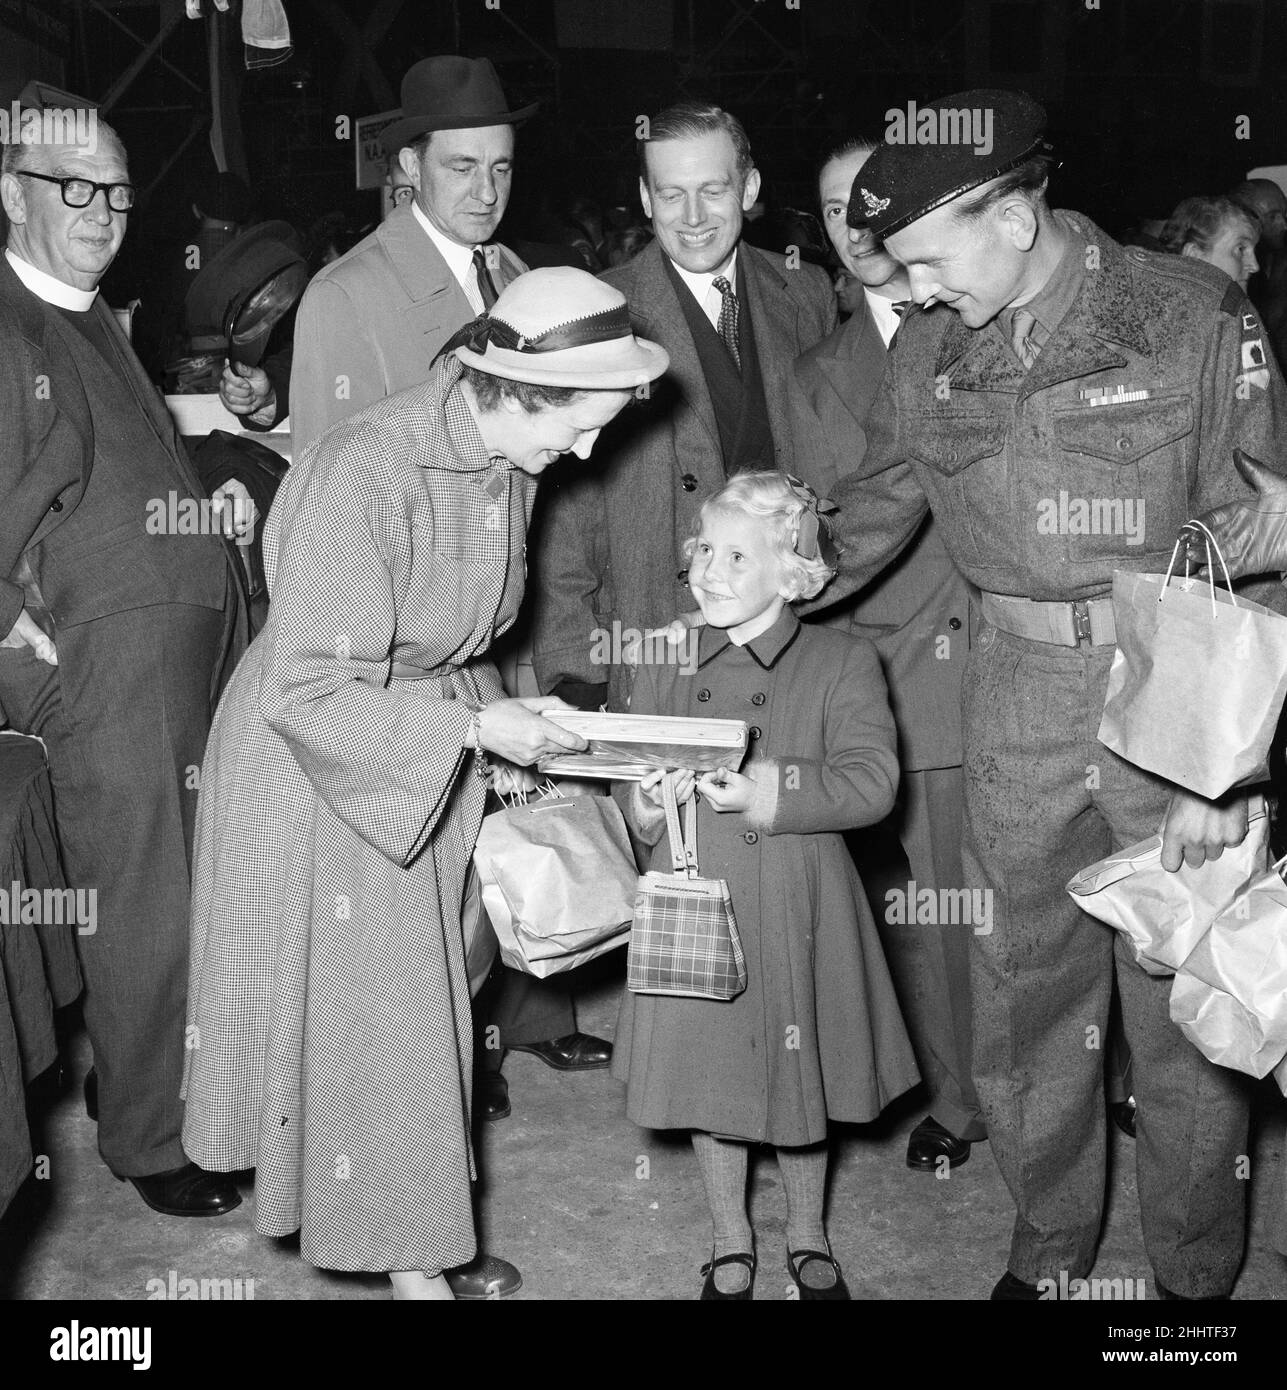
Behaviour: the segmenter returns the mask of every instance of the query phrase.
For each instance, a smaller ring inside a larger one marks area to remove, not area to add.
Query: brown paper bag
[[[506,965],[541,978],[569,970],[629,941],[638,874],[622,813],[611,797],[594,795],[566,797],[554,793],[485,816],[473,859],[482,885],[482,898]]]
[[[1117,641],[1098,738],[1126,760],[1211,800],[1235,786],[1264,778],[1270,745],[1287,692],[1287,618],[1202,580],[1120,571],[1114,572],[1113,599]]]
[[[1162,838],[1159,834],[1109,856],[1077,874],[1065,887],[1079,907],[1128,936],[1137,963],[1150,975],[1171,975],[1181,966],[1222,910],[1266,869],[1268,851],[1268,818],[1263,797],[1251,800],[1247,835],[1239,846],[1226,848],[1220,858],[1195,869],[1184,864],[1173,874],[1161,868]]]
[[[1260,1078],[1277,1068],[1287,1057],[1287,887],[1280,874],[1286,858],[1252,882],[1216,920],[1177,973],[1170,1000],[1171,1018],[1209,1060]]]

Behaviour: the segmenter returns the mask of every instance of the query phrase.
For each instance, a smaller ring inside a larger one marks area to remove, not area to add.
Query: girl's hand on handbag
[[[642,778],[639,784],[641,792],[655,806],[663,806],[662,780],[665,775],[664,769],[656,769]],[[677,804],[681,805],[688,801],[694,793],[695,783],[695,774],[690,770],[684,770],[678,773],[675,785]]]
[[[753,801],[755,786],[751,779],[739,773],[721,769],[714,773],[706,773],[697,781],[697,789],[718,813],[749,811]]]

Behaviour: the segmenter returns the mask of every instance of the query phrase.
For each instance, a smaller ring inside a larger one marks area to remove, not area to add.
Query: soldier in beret
[[[1119,246],[1083,215],[1049,209],[1045,194],[1050,161],[1041,106],[1021,94],[981,89],[944,98],[897,122],[854,182],[854,210],[908,269],[913,303],[894,342],[880,393],[867,422],[869,447],[860,469],[836,488],[846,552],[828,603],[862,587],[899,553],[931,511],[957,567],[982,591],[982,630],[967,659],[963,692],[966,884],[991,892],[992,932],[973,935],[974,1075],[993,1147],[1018,1209],[1007,1269],[992,1298],[1039,1299],[1041,1280],[1086,1277],[1094,1263],[1105,1189],[1106,1135],[1102,1055],[1115,967],[1135,1075],[1138,1181],[1144,1238],[1161,1298],[1227,1297],[1243,1258],[1245,1186],[1236,1169],[1247,1142],[1248,1100],[1240,1077],[1207,1062],[1168,1021],[1169,980],[1145,975],[1116,938],[1072,903],[1063,886],[1080,868],[1163,829],[1165,867],[1199,866],[1246,836],[1245,798],[1210,804],[1120,760],[1095,739],[1116,642],[1110,593],[1113,570],[1161,571],[1187,518],[1250,492],[1231,461],[1236,447],[1257,458],[1274,458],[1287,403],[1277,365],[1249,373],[1242,364],[1263,358],[1261,323],[1240,288],[1202,262]],[[1108,527],[1081,525],[1087,513],[1133,520]]]

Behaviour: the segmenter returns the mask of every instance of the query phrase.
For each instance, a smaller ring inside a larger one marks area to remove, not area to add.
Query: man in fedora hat
[[[313,278],[297,313],[290,395],[293,447],[296,454],[328,428],[382,398],[428,379],[434,357],[457,329],[493,305],[500,290],[528,268],[507,247],[491,241],[506,209],[511,185],[515,126],[535,113],[535,104],[511,109],[490,60],[447,55],[424,59],[409,69],[402,82],[402,116],[382,132],[382,144],[416,190],[411,205],[395,207],[376,230]],[[480,1084],[475,1109],[483,1119],[499,1120],[510,1113],[507,1086],[500,1069],[507,1046],[532,1051],[558,1070],[600,1069],[610,1064],[611,1044],[578,1031],[566,980],[541,981],[504,969],[478,1002],[479,1020],[494,1025],[496,1046],[479,1048]]]
[[[297,315],[290,397],[294,449],[301,450],[336,422],[397,391],[423,382],[439,349],[460,326],[491,305],[500,289],[528,268],[507,248],[491,241],[508,204],[514,155],[514,125],[534,114],[535,104],[511,110],[489,60],[439,55],[417,62],[402,79],[402,116],[381,132],[384,149],[399,165],[415,190],[412,204],[395,208],[376,230],[313,278]]]
[[[1037,1301],[1088,1275],[1095,1261],[1105,1195],[1106,1147],[1103,1052],[1115,973],[1133,1064],[1141,1225],[1159,1296],[1182,1299],[1226,1298],[1244,1250],[1248,1095],[1236,1073],[1209,1063],[1169,1021],[1170,979],[1145,974],[1124,943],[1072,903],[1064,884],[1081,868],[1160,831],[1163,866],[1198,868],[1247,835],[1246,797],[1208,803],[1120,759],[1095,738],[1116,647],[1113,571],[1164,570],[1180,527],[1209,506],[1249,494],[1233,463],[1235,448],[1265,458],[1281,436],[1287,397],[1273,358],[1252,384],[1242,366],[1258,352],[1264,330],[1239,286],[1200,261],[1120,246],[1082,215],[1049,208],[1045,110],[1021,93],[981,90],[944,98],[921,111],[931,138],[911,143],[889,131],[854,183],[853,208],[908,271],[911,298],[866,426],[869,447],[860,467],[836,486],[845,551],[828,603],[859,590],[901,552],[931,512],[953,561],[980,590],[982,625],[966,659],[962,692],[965,884],[987,904],[986,921],[970,929],[975,1081],[993,1150],[1017,1207],[1007,1269],[991,1293],[997,1301]],[[1139,531],[1047,524],[1051,500],[1063,496],[1138,502]]]

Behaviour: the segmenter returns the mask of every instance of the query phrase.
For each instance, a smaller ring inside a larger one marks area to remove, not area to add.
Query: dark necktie
[[[472,257],[479,291],[482,299],[484,311],[488,311],[496,302],[498,294],[487,265],[487,258],[483,247],[475,246]]]
[[[727,277],[720,276],[713,280],[714,287],[720,293],[722,300],[718,323],[718,331],[739,370],[741,366],[738,333],[738,321],[739,309],[737,297]]]
[[[1039,354],[1041,344],[1037,339],[1038,319],[1029,311],[1021,308],[1015,310],[1012,318],[1011,343],[1016,354],[1028,370],[1033,366]]]

